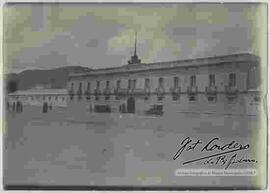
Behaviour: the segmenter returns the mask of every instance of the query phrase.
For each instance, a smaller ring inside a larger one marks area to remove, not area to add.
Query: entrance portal
[[[135,113],[135,99],[133,97],[129,97],[131,98],[128,98],[127,103],[127,113]]]

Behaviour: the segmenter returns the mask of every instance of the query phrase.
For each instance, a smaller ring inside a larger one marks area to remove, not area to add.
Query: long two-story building
[[[67,87],[69,96],[67,102],[68,107],[74,112],[91,113],[123,113],[152,114],[160,115],[174,113],[195,113],[253,115],[257,115],[260,108],[260,94],[259,89],[260,77],[259,58],[252,54],[248,53],[193,59],[175,61],[152,63],[141,63],[135,51],[128,64],[119,67],[99,69],[95,69],[90,72],[70,75]]]
[[[12,93],[9,93],[8,96],[6,103],[7,105],[7,109],[14,112],[21,112],[26,108],[31,108],[36,107],[39,111],[44,113],[56,108],[66,108],[67,106],[67,90],[65,89],[53,89],[35,88],[31,88],[33,89],[23,90],[18,90]]]

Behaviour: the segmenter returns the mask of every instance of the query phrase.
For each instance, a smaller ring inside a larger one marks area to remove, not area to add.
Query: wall
[[[144,96],[134,95],[136,102],[136,113],[142,114],[154,104],[163,106],[165,112],[178,113],[184,112],[197,113],[205,113],[240,114],[244,114],[249,111],[249,114],[256,114],[255,110],[249,110],[253,108],[246,106],[251,103],[246,101],[253,100],[254,96],[250,96],[247,93],[248,89],[252,83],[250,80],[250,76],[254,76],[256,75],[249,70],[254,65],[247,62],[235,63],[230,63],[199,67],[190,67],[139,72],[133,73],[101,75],[97,76],[73,77],[68,84],[70,86],[72,81],[74,84],[74,91],[77,92],[79,83],[83,82],[83,93],[87,86],[87,82],[91,82],[91,92],[93,93],[96,86],[96,81],[100,81],[100,88],[102,92],[105,88],[107,79],[109,80],[111,89],[116,88],[116,81],[121,79],[121,88],[127,88],[128,83],[128,79],[136,79],[136,88],[144,88],[144,84],[145,78],[149,78],[151,91],[154,92],[158,86],[159,78],[163,76],[165,90],[167,93],[162,101],[158,101],[156,95],[152,93],[149,100],[144,100]],[[108,101],[102,94],[97,102],[94,97],[96,96],[92,95],[90,100],[87,100],[83,95],[80,101],[76,95],[73,100],[68,99],[68,105],[72,111],[76,111],[77,115],[90,111],[89,107],[100,104],[109,104],[113,112],[119,112],[119,104],[127,104],[127,99],[131,96],[127,95],[118,100],[116,100],[113,94]],[[225,88],[229,81],[229,73],[236,73],[236,86],[239,91],[235,100],[229,101],[224,92]],[[215,83],[218,92],[217,97],[215,102],[208,101],[205,89],[209,83],[209,74],[215,74]],[[198,92],[196,96],[197,100],[195,102],[189,101],[189,96],[186,88],[190,86],[190,75],[196,75],[196,84],[198,87]],[[181,88],[181,95],[179,100],[175,101],[172,100],[172,96],[170,92],[170,88],[173,87],[173,79],[175,76],[179,77],[179,85]]]
[[[100,88],[101,90],[105,89],[107,79],[110,83],[110,88],[116,88],[116,81],[121,79],[121,88],[127,88],[128,83],[128,79],[136,79],[136,88],[144,88],[144,84],[145,78],[150,78],[150,88],[153,93],[158,86],[158,79],[163,76],[165,89],[168,93],[173,85],[173,79],[175,76],[179,77],[179,84],[182,92],[186,92],[188,86],[190,86],[190,75],[196,75],[196,83],[198,87],[198,92],[205,92],[205,87],[209,86],[208,85],[209,79],[209,74],[215,74],[215,80],[217,88],[219,92],[224,92],[225,85],[228,85],[229,77],[229,73],[236,73],[236,85],[238,89],[242,92],[247,90],[248,84],[252,85],[254,83],[247,78],[252,75],[253,72],[248,71],[250,64],[248,63],[229,63],[227,64],[221,64],[213,66],[195,67],[175,68],[175,69],[152,71],[148,71],[136,73],[116,74],[82,77],[75,77],[71,78],[67,85],[69,90],[71,87],[71,83],[74,83],[74,91],[77,92],[80,82],[82,82],[82,86],[83,92],[87,87],[87,83],[90,82],[91,86],[90,90],[93,93],[96,86],[96,81],[100,81]]]

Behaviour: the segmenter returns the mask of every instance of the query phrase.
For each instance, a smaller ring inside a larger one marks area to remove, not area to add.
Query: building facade
[[[30,107],[34,107],[38,108],[42,112],[46,112],[50,110],[52,110],[56,108],[66,108],[67,106],[67,90],[65,89],[38,89],[34,88],[34,89],[23,90],[19,90],[15,92],[11,93],[8,94],[8,98],[6,102],[7,104],[7,108],[12,111],[17,112],[22,112],[24,108]]]
[[[67,106],[75,112],[90,113],[134,113],[148,115],[159,115],[184,112],[191,113],[230,114],[238,114],[257,115],[261,107],[260,93],[259,89],[260,77],[259,58],[252,54],[247,53],[231,55],[176,61],[153,63],[141,63],[135,52],[128,64],[119,67],[102,69],[96,69],[88,73],[74,74],[70,75],[67,85],[68,95]]]

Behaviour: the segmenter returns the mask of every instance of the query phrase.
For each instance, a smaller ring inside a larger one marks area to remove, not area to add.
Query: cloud
[[[138,43],[140,55],[143,62],[161,61],[208,55],[223,54],[239,51],[251,50],[258,54],[264,48],[266,43],[262,41],[266,28],[260,25],[259,19],[266,21],[266,7],[260,4],[180,4],[64,4],[45,4],[41,5],[19,4],[21,5],[5,6],[4,11],[5,61],[12,69],[12,64],[16,65],[20,62],[24,64],[36,62],[37,66],[63,65],[65,61],[67,65],[82,65],[90,67],[107,67],[125,64],[133,49],[134,41],[134,31],[138,31]],[[66,59],[52,58],[50,64],[37,64],[37,59],[41,55],[49,57],[53,51],[66,55]]]

